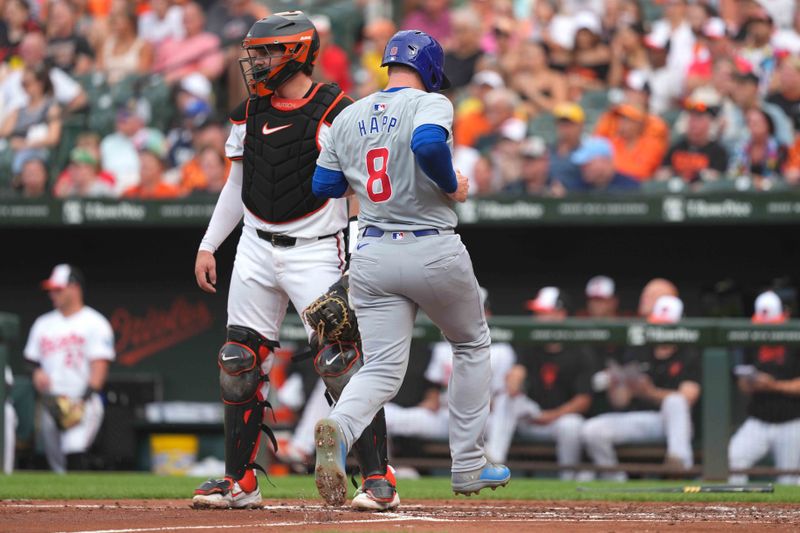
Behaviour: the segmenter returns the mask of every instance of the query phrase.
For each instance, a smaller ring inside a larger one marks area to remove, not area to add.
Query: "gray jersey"
[[[446,129],[452,150],[452,136],[453,106],[444,95],[408,88],[398,90],[378,92],[361,99],[345,109],[337,118],[323,144],[318,165],[327,169],[342,171],[360,201],[359,226],[374,226],[386,230],[400,229],[407,230],[433,228],[446,230],[456,227],[457,217],[452,207],[453,202],[420,168],[410,148],[413,130],[424,124],[439,125]]]

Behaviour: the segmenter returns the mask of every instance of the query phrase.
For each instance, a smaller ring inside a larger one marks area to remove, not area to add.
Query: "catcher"
[[[301,11],[276,13],[253,24],[242,44],[246,56],[239,61],[250,96],[231,113],[231,130],[226,145],[226,155],[231,161],[231,169],[197,253],[194,273],[199,287],[210,294],[217,291],[216,251],[243,219],[228,295],[226,340],[217,354],[222,399],[225,404],[225,477],[207,481],[194,491],[193,506],[203,508],[257,508],[263,501],[254,471],[262,467],[254,462],[262,431],[276,441],[264,423],[274,350],[278,345],[278,335],[290,300],[296,309],[305,309],[344,273],[343,229],[348,225],[348,201],[318,199],[311,193],[311,182],[319,147],[336,117],[352,102],[336,85],[314,82],[312,75],[321,42],[314,26]],[[355,452],[366,480],[351,504],[358,509],[386,509],[398,506],[395,483],[385,461],[385,444],[374,440]],[[334,343],[324,360],[334,364],[334,351],[349,345]],[[322,344],[314,347],[324,352],[329,341],[321,336]]]
[[[363,365],[361,339],[355,314],[349,303],[349,278],[346,273],[342,278],[330,287],[328,291],[313,302],[302,313],[306,324],[314,331],[310,343],[317,353],[312,364],[326,385],[328,402],[332,405],[337,401],[349,380]],[[395,509],[400,503],[392,468],[388,465],[387,434],[384,409],[381,409],[353,446],[362,476],[362,484],[357,489],[352,505],[356,508],[370,508],[376,510]]]

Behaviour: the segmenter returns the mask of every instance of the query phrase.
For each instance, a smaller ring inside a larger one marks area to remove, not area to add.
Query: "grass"
[[[0,475],[0,499],[142,499],[189,498],[194,488],[205,480],[200,478],[159,476],[147,473],[79,473],[62,475],[23,472],[7,476]],[[625,484],[605,482],[580,483],[543,479],[522,478],[513,480],[508,487],[496,491],[484,490],[479,499],[560,500],[652,501],[687,502],[749,502],[800,503],[800,486],[776,486],[773,494],[688,494],[654,493],[577,492],[576,487],[581,486],[602,489],[665,487],[697,483],[689,482],[632,481]],[[271,477],[273,486],[261,479],[262,492],[266,500],[287,498],[319,500],[312,476]],[[431,477],[417,480],[399,480],[401,499],[450,499],[455,497],[450,490],[449,477]]]

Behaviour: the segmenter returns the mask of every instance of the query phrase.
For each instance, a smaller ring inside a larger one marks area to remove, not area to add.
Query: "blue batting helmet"
[[[444,73],[444,53],[442,47],[433,37],[419,30],[404,30],[396,33],[388,42],[385,49],[381,66],[396,64],[406,65],[416,70],[420,76],[425,87],[430,92],[434,92],[451,87],[450,82]]]

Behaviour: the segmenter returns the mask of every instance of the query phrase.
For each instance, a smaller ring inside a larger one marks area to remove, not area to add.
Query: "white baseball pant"
[[[640,411],[617,413],[604,413],[585,421],[582,432],[583,441],[588,453],[596,466],[613,466],[618,464],[614,445],[632,443],[667,442],[667,455],[679,458],[687,469],[693,465],[693,453],[691,445],[692,429],[691,412],[689,404],[684,396],[676,392],[668,396],[663,400],[659,411]],[[604,472],[601,477],[622,482],[628,478],[624,472]]]
[[[4,443],[3,472],[6,474],[12,474],[14,465],[16,438],[17,417],[15,410],[10,402],[5,402],[4,409],[5,409],[4,416],[5,425],[4,426]]]
[[[66,455],[85,452],[89,450],[100,428],[103,419],[104,411],[102,400],[98,394],[93,394],[85,401],[84,416],[78,424],[64,431],[59,430],[54,419],[46,409],[39,407],[39,429],[46,456],[51,469],[57,473],[65,473],[67,464]]]
[[[753,417],[748,417],[731,439],[728,450],[729,463],[730,469],[743,469],[751,467],[771,451],[775,467],[780,469],[795,470],[800,469],[800,418],[781,423],[769,423]],[[800,476],[794,475],[783,475],[777,477],[776,482],[780,484],[796,485],[800,483]],[[748,482],[748,476],[743,474],[730,475],[729,482],[733,484],[742,484]]]
[[[541,414],[541,409],[537,402],[522,394],[512,397],[502,392],[494,400],[488,428],[486,449],[488,457],[495,462],[505,462],[515,431],[522,436],[536,441],[555,442],[558,466],[567,467],[578,464],[581,459],[581,428],[585,420],[581,415],[573,413],[564,415],[547,425],[535,424],[529,420]],[[576,474],[574,470],[562,470],[559,475],[562,480],[570,480],[575,478]]]

